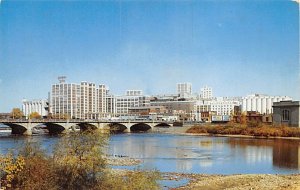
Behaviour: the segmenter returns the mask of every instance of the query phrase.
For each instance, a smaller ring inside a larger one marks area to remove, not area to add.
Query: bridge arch
[[[66,129],[63,125],[56,123],[43,123],[43,125],[45,125],[47,130],[49,131],[49,134],[59,134],[66,130]]]
[[[21,124],[9,123],[3,123],[4,125],[9,126],[12,130],[11,134],[17,134],[19,135],[26,134],[27,131],[28,133],[27,128],[27,127]]]
[[[159,123],[153,127],[170,127],[171,125],[167,123],[161,122],[163,123]]]
[[[138,124],[134,124],[130,127],[130,131],[133,132],[145,132],[153,128],[149,125],[145,123],[136,123]]]
[[[109,126],[111,133],[120,133],[124,132],[128,129],[127,126],[123,125],[125,124],[117,123],[112,123],[110,124],[109,125]]]
[[[84,131],[85,130],[94,130],[98,128],[96,125],[89,123],[80,123],[76,124],[81,128],[79,129]]]

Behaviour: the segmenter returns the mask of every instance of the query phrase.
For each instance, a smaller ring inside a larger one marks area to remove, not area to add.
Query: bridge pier
[[[36,124],[28,123],[17,123],[19,124],[11,123],[2,123],[8,126],[12,129],[12,132],[11,133],[15,135],[32,135],[32,129],[35,125]]]
[[[130,127],[128,128],[127,126],[127,129],[126,129],[122,132],[127,133],[131,133],[131,131]]]
[[[32,134],[32,128],[34,127],[28,127],[27,130],[21,135],[31,136]]]

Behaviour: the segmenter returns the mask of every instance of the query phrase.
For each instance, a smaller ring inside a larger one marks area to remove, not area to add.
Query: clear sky
[[[207,1],[201,0],[171,1],[18,1],[3,0],[0,4],[0,112],[9,112],[14,107],[21,107],[21,98],[32,99],[41,99],[46,98],[52,84],[57,83],[57,76],[62,75],[67,76],[67,82],[74,83],[85,81],[108,85],[113,94],[124,94],[125,89],[142,89],[146,94],[175,93],[177,82],[191,82],[193,86],[193,92],[199,92],[202,86],[207,85],[213,87],[214,95],[219,96],[243,96],[253,93],[260,93],[272,95],[287,95],[296,100],[300,100],[299,43],[299,5],[295,2],[284,0],[257,0]]]

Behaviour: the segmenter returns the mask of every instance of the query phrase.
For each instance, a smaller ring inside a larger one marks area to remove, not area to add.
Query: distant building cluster
[[[48,100],[23,101],[23,111],[26,117],[33,112],[37,112],[44,117],[78,119],[134,119],[141,118],[146,119],[184,121],[197,121],[202,122],[225,121],[229,120],[235,115],[248,112],[263,115],[269,115],[273,114],[273,107],[278,107],[278,102],[287,101],[291,101],[292,98],[285,96],[273,96],[258,94],[249,95],[242,97],[214,97],[212,88],[208,86],[203,86],[198,94],[192,92],[192,84],[187,82],[183,83],[177,83],[176,88],[176,94],[144,95],[142,90],[128,90],[122,95],[115,95],[111,93],[106,85],[102,84],[98,85],[88,82],[81,82],[80,84],[66,83],[66,77],[59,77],[59,83],[52,85]]]

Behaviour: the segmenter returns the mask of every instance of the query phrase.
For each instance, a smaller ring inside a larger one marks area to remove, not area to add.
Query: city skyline
[[[282,0],[263,2],[229,1],[218,3],[214,1],[164,1],[160,2],[154,1],[134,2],[120,1],[98,2],[25,2],[1,1],[0,6],[0,112],[9,112],[14,107],[20,107],[22,99],[46,99],[52,84],[57,83],[57,76],[66,75],[68,83],[78,83],[85,81],[107,85],[113,94],[124,94],[126,89],[141,89],[148,95],[176,93],[176,83],[189,82],[193,84],[193,92],[200,93],[200,88],[207,85],[214,89],[214,96],[244,96],[254,93],[273,95],[287,95],[296,100],[300,100],[299,85],[299,5],[295,2]]]

